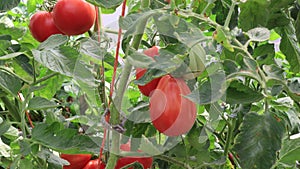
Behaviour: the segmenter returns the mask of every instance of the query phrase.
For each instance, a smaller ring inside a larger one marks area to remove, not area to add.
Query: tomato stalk
[[[120,75],[120,79],[117,90],[116,91],[116,95],[113,100],[113,105],[111,108],[111,119],[110,123],[113,125],[118,125],[120,122],[120,117],[119,110],[121,110],[121,107],[124,94],[127,87],[130,74],[132,70],[132,66],[126,58],[124,65],[124,67],[122,70],[122,74]],[[115,166],[118,159],[118,156],[120,144],[120,136],[118,132],[113,132],[112,135],[112,146],[111,151],[114,153],[111,153],[107,163],[106,169],[114,169],[114,165]],[[139,23],[138,30],[136,31],[140,34],[135,35],[132,42],[131,47],[132,47],[137,50],[138,49],[141,42],[144,31],[147,21]],[[141,5],[142,9],[145,8],[150,7],[145,5],[147,4],[150,5],[149,0],[141,0]],[[127,51],[126,50],[125,55],[127,55]]]
[[[226,28],[228,28],[230,23],[231,18],[234,11],[234,9],[236,5],[236,1],[234,0],[232,0],[232,4],[231,5],[227,16],[225,21],[224,26]]]
[[[159,156],[154,156],[157,158],[162,160],[167,161],[173,164],[175,164],[183,168],[188,169],[192,169],[192,167],[188,164],[180,161],[171,157],[164,155],[157,155]]]

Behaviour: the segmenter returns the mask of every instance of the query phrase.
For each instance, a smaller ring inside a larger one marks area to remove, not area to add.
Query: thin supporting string
[[[29,111],[27,110],[25,110],[25,113],[29,123],[32,128],[34,128],[34,127],[33,123],[29,114]],[[19,92],[18,91],[18,96],[20,101],[23,102],[24,100],[24,99],[21,93]]]
[[[119,53],[119,52],[121,41],[122,30],[119,26],[118,34],[117,45],[116,49],[116,53],[114,63],[114,67],[113,71],[112,82],[110,88],[110,98],[112,98],[112,95],[114,91],[114,85],[116,74],[116,70],[118,65]],[[125,13],[126,5],[126,0],[124,0],[122,6],[121,16],[124,17]],[[109,106],[110,104],[111,100],[110,102],[109,100]]]
[[[114,86],[116,74],[117,69],[118,65],[119,56],[119,52],[121,41],[122,30],[123,29],[119,28],[118,33],[117,43],[116,52],[114,63],[114,65],[112,79],[110,86],[109,101],[108,105],[109,107],[111,103],[111,99],[114,91]],[[103,151],[105,144],[107,132],[107,130],[108,129],[104,128],[103,138],[102,143],[100,148],[100,152],[98,165],[98,169],[100,169],[100,168],[102,161],[101,159],[103,154]],[[125,15],[126,4],[126,0],[124,0],[122,6],[121,16],[124,17]],[[108,123],[110,118],[110,113],[109,111],[105,116],[105,121],[106,119]],[[98,32],[100,32],[100,27],[98,27]],[[97,20],[96,22],[98,22]],[[98,9],[97,10],[98,12]]]

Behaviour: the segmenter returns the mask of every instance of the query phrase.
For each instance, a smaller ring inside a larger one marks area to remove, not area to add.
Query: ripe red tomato
[[[64,166],[63,165],[63,169],[82,169],[90,160],[92,156],[91,154],[61,154],[60,157],[66,160],[70,163],[70,165]]]
[[[190,130],[194,123],[196,118],[196,104],[182,96],[189,94],[191,92],[189,88],[183,79],[174,78],[169,75],[166,75],[161,78],[156,88],[153,92],[150,98],[150,116],[153,124],[157,130],[163,133],[168,136],[177,136],[185,133]]]
[[[156,78],[154,79],[145,85],[144,86],[140,85],[138,85],[138,87],[142,94],[144,94],[146,96],[150,96],[151,92],[155,89],[160,79],[161,78]],[[159,55],[159,49],[155,46],[153,47],[148,49],[143,52],[146,55],[152,58],[155,56]],[[136,68],[136,80],[140,79],[145,73],[146,73],[147,69],[140,68]]]
[[[97,159],[93,160],[91,160],[87,163],[83,169],[98,169],[97,167],[98,167],[99,160]],[[100,167],[99,169],[101,169],[105,169],[105,165],[106,164],[102,163],[101,162]]]
[[[32,35],[37,41],[41,42],[45,41],[48,37],[54,34],[62,34],[62,32],[58,30],[53,21],[53,18],[51,13],[46,11],[38,11],[31,17],[29,25],[29,29]]]
[[[153,158],[151,157],[137,157],[134,156],[130,157],[123,157],[119,158],[115,167],[115,169],[120,169],[125,166],[133,163],[136,162],[140,163],[143,167],[144,169],[148,169],[151,168],[153,160]],[[130,142],[121,145],[120,148],[121,150],[126,151],[130,151]],[[128,168],[131,169],[133,169],[133,167]]]
[[[59,0],[55,5],[53,9],[53,16],[54,22],[58,29],[67,35],[78,35],[87,32],[93,25],[96,17],[96,13],[95,9],[92,5],[88,3],[83,0]]]

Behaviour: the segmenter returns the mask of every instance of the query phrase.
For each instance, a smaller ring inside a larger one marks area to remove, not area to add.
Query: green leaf
[[[10,124],[8,121],[3,121],[3,120],[0,116],[0,136],[1,136],[8,131],[11,125]]]
[[[37,0],[27,0],[27,12],[30,13],[34,12],[36,9],[37,4],[38,4]]]
[[[247,34],[251,41],[262,42],[268,40],[270,37],[270,31],[266,28],[260,27],[256,27],[258,28],[254,28],[248,31]]]
[[[231,36],[229,30],[222,28],[224,27],[218,26],[216,29],[216,30],[213,35],[213,37],[216,41],[222,45],[227,49],[232,52],[234,51],[234,49],[232,45],[231,44],[230,39],[231,41]]]
[[[95,79],[90,69],[85,65],[81,59],[81,56],[79,52],[75,49],[68,46],[62,46],[52,49],[46,49],[41,51],[37,50],[32,50],[33,55],[36,60],[37,61],[42,64],[46,67],[53,71],[73,78],[82,82],[90,85],[90,87],[95,86]]]
[[[82,39],[80,43],[80,52],[83,54],[87,55],[93,62],[101,64],[102,59],[103,59],[107,52],[106,49],[100,46],[100,43],[90,38],[84,38],[86,39]]]
[[[282,147],[279,154],[279,159],[278,163],[283,165],[286,167],[291,167],[295,166],[297,160],[298,161],[299,161],[300,147],[300,138],[296,139],[285,139],[283,142]]]
[[[296,73],[300,72],[300,49],[299,44],[296,37],[295,33],[295,29],[292,24],[289,24],[282,29],[282,37],[280,45],[280,50],[285,54],[286,58],[290,64],[291,66],[290,71]]]
[[[94,153],[98,153],[101,140],[97,138],[97,144],[89,137],[85,135],[81,135],[77,134],[77,130],[73,129],[65,129],[59,125],[61,124],[57,122],[55,122],[50,125],[46,124],[39,124],[34,127],[32,131],[32,139],[37,142],[47,147],[63,153],[88,153],[92,152]],[[95,139],[96,141],[96,138],[92,138]]]
[[[264,98],[262,94],[259,92],[254,90],[240,82],[236,81],[232,81],[226,91],[226,102],[230,104],[246,104],[250,103],[257,102]]]
[[[151,57],[147,56],[146,55],[136,51],[137,50],[131,49],[129,49],[130,51],[127,57],[128,61],[129,59],[130,64],[136,67],[141,68],[148,68],[151,63],[154,63],[154,61]]]
[[[6,92],[16,97],[22,86],[22,83],[20,79],[15,75],[10,72],[3,69],[1,69],[0,72],[0,88],[4,90]]]
[[[2,11],[6,11],[11,9],[17,6],[20,2],[20,0],[1,0],[0,3],[0,12]]]
[[[108,8],[116,8],[122,4],[123,0],[87,0],[87,2],[89,2],[95,5],[100,6],[107,9]]]
[[[0,57],[0,60],[6,60],[14,58],[24,53],[22,52],[14,52],[16,53],[11,53]]]
[[[42,150],[38,152],[37,156],[42,159],[43,159],[48,162],[54,164],[61,166],[65,165],[69,165],[70,163],[68,161],[61,158],[57,156],[52,152],[44,148]]]
[[[283,1],[273,0],[250,0],[252,1],[247,1],[239,4],[240,10],[239,20],[240,26],[244,31],[247,31],[253,28],[258,27],[265,27],[271,30],[272,29],[276,27],[280,27],[284,26],[288,24],[290,20],[287,16],[287,14],[283,12],[286,8],[287,9],[293,5],[294,0],[287,0]]]
[[[29,101],[27,109],[30,110],[37,110],[44,109],[53,108],[59,106],[54,102],[48,100],[48,99],[40,97],[33,97],[33,98],[29,100],[31,101]]]
[[[52,49],[56,47],[60,47],[59,46],[64,44],[67,43],[68,39],[68,36],[63,35],[59,34],[55,34],[53,35],[48,38],[43,42],[39,45],[38,50]]]
[[[243,3],[243,2],[239,4],[240,10],[239,23],[241,28],[245,31],[247,31],[253,28],[260,26],[264,27],[266,26],[268,21],[268,17],[270,14],[270,13],[268,9],[270,2],[271,1],[263,0],[251,0]]]
[[[0,156],[6,157],[10,157],[10,150],[11,150],[10,146],[6,145],[8,144],[3,143],[2,139],[0,137]]]
[[[27,30],[23,27],[19,28],[12,26],[14,25],[9,25],[12,24],[8,21],[4,22],[6,23],[1,22],[1,19],[0,22],[0,35],[9,35],[13,38],[12,39],[16,40],[20,38],[25,35],[26,31]]]
[[[277,119],[273,114],[266,111],[264,115],[259,115],[256,113],[249,113],[245,115],[242,125],[240,129],[240,133],[237,136],[233,149],[239,157],[240,162],[242,169],[254,169],[252,168],[264,169],[271,168],[275,164],[276,160],[277,151],[279,151],[281,147],[281,141],[285,132],[285,127],[282,123],[282,121]]]
[[[220,99],[224,94],[226,90],[226,83],[225,73],[221,71],[220,71],[213,74],[209,77],[209,80],[200,85],[198,89],[194,90],[191,94],[187,95],[186,97],[192,101],[200,105],[213,103]]]
[[[260,65],[269,64],[267,65],[273,64],[275,63],[274,58],[275,55],[274,46],[273,44],[265,44],[260,46],[259,46],[254,49],[253,57],[254,57],[259,64]]]

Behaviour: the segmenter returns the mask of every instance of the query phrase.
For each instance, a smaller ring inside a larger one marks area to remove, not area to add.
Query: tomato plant
[[[54,22],[58,29],[67,35],[79,35],[88,31],[93,25],[96,17],[96,13],[95,9],[92,5],[88,3],[83,0],[59,0],[55,5],[53,9],[53,16]]]
[[[160,80],[150,99],[150,115],[153,125],[161,132],[169,136],[177,136],[185,133],[190,130],[194,123],[196,118],[196,106],[197,105],[183,96],[190,94],[191,91],[184,81],[184,80],[179,78],[175,78],[169,75],[165,75]]]
[[[53,16],[52,13],[45,11],[38,11],[31,17],[30,21],[29,28],[33,37],[40,42],[41,42],[45,41],[48,37],[54,34],[63,34],[55,25],[53,20]]]
[[[150,96],[151,92],[155,89],[160,79],[161,78],[155,78],[148,83],[144,85],[138,85],[138,87],[142,94],[144,94],[146,96]],[[158,56],[159,54],[159,49],[155,46],[153,46],[153,47],[144,51],[143,53],[148,56],[152,58],[154,58],[154,56]],[[136,80],[140,79],[145,73],[146,73],[147,69],[137,68],[136,69]]]
[[[100,157],[103,162],[101,168],[113,169],[122,167],[135,168],[157,168],[187,169],[196,168],[253,169],[289,168],[294,169],[299,168],[300,150],[300,46],[300,7],[299,0],[200,0],[125,0],[1,0],[0,5],[0,168],[61,169],[73,161],[62,159],[58,154],[89,154],[93,157]],[[95,168],[97,161],[88,157],[81,167]],[[129,139],[131,147],[124,145]],[[42,10],[52,12],[38,12]]]
[[[91,154],[61,154],[60,157],[66,160],[71,164],[69,165],[67,165],[63,166],[63,169],[81,169],[88,164],[92,156]]]

